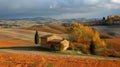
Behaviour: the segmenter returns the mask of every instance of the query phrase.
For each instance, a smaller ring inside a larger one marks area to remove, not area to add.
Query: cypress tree
[[[39,44],[39,35],[37,29],[35,34],[34,38],[35,36],[34,40],[35,44]]]
[[[102,24],[106,24],[106,20],[105,17],[103,17],[102,22]]]
[[[91,40],[90,45],[90,52],[91,54],[95,54],[95,45],[93,40]]]

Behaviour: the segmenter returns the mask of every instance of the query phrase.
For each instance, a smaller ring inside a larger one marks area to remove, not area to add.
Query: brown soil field
[[[17,41],[18,42],[21,44],[24,43],[28,43],[33,45],[34,43],[34,37],[35,31],[31,30],[17,29],[0,29],[0,40],[2,40],[3,41],[4,39],[4,43],[6,39],[6,45],[9,39],[10,42],[16,42]],[[50,33],[48,33],[39,31],[39,35],[41,36],[45,35]],[[19,42],[21,42],[23,43],[21,43]],[[16,44],[17,45],[19,43]],[[2,41],[2,43],[3,43],[3,42]]]
[[[25,42],[32,42],[33,39],[32,39],[34,35],[34,31],[30,31],[17,29],[1,29],[0,32],[0,39],[5,39],[9,40],[7,39],[12,40],[19,40]]]
[[[39,26],[35,27],[23,28],[21,29],[32,30],[36,30],[46,32],[58,34],[62,34],[66,33],[65,27],[60,25],[52,25],[50,26]]]
[[[38,55],[34,55],[36,56],[30,55],[32,56],[28,55],[24,55],[10,54],[0,54],[0,66],[3,67],[119,67],[120,65],[120,60],[108,60],[95,58],[93,59],[88,58],[72,57],[62,57],[48,56],[40,55],[42,56]]]
[[[32,45],[28,42],[25,42],[17,40],[12,40],[0,39],[0,48],[3,47],[10,47],[19,46],[23,46]]]

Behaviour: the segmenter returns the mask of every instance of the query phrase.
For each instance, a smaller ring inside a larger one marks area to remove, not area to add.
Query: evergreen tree
[[[103,19],[104,20],[106,20],[104,16]]]
[[[37,29],[36,31],[34,40],[35,44],[39,44],[39,35]]]
[[[102,19],[102,24],[106,24],[106,20],[104,16]]]
[[[90,52],[91,54],[95,54],[95,45],[93,40],[91,40],[90,45]]]

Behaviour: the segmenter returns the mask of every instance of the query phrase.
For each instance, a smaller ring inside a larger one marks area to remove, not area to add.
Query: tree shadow
[[[8,49],[17,50],[30,51],[48,51],[49,52],[54,51],[52,49],[44,48],[40,46],[17,46],[13,47],[1,47],[0,49]]]

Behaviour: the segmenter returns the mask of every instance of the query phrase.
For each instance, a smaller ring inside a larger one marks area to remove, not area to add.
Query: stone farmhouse
[[[68,49],[69,47],[69,41],[65,40],[61,37],[57,35],[44,35],[46,36],[42,36],[41,39],[41,45],[42,47],[51,49],[55,50],[59,50],[60,52],[60,50],[64,51]]]

